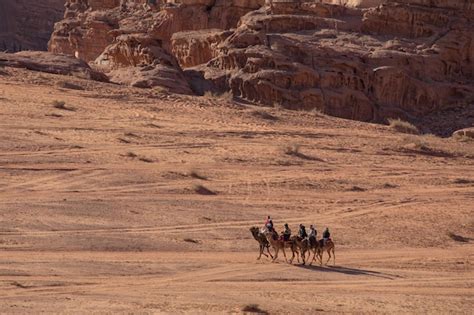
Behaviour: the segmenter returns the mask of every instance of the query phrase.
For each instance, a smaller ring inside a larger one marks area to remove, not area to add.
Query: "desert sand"
[[[474,307],[474,142],[454,139],[400,134],[385,126],[333,118],[317,113],[258,107],[221,97],[203,97],[172,95],[159,90],[145,90],[8,68],[0,77],[0,313],[87,313],[91,312],[176,313],[242,313],[249,305],[271,314],[358,313],[444,313],[471,314]],[[331,229],[336,248],[336,262],[327,266],[287,264],[281,255],[275,264],[265,257],[257,261],[258,245],[249,232],[251,226],[262,226],[267,215],[271,215],[279,231],[286,221],[295,232],[299,223],[316,224],[319,234],[327,226]],[[196,193],[197,188],[207,188],[208,194]]]

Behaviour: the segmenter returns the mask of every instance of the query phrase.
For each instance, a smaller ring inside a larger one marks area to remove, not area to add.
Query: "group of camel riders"
[[[308,238],[311,245],[315,244],[317,240],[317,232],[316,228],[312,225],[310,226],[308,235],[306,231],[306,227],[302,224],[300,224],[297,236],[302,240]],[[289,241],[292,233],[287,223],[284,224],[284,229],[279,237],[280,240],[285,242]],[[278,235],[274,228],[273,221],[269,215],[265,223],[265,228],[270,232],[272,232],[275,240],[278,238]],[[322,237],[325,244],[330,238],[330,233],[328,227],[324,231]]]

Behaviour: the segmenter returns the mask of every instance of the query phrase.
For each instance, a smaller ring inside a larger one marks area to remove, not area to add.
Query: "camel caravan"
[[[313,225],[310,226],[309,234],[307,234],[305,226],[300,223],[298,234],[292,236],[289,226],[285,223],[283,232],[280,235],[274,228],[272,220],[269,215],[263,228],[253,227],[249,229],[254,238],[259,244],[259,255],[257,259],[258,261],[262,255],[272,258],[272,262],[275,262],[281,249],[286,262],[291,264],[296,256],[298,263],[300,263],[300,257],[304,266],[313,253],[313,257],[309,263],[310,266],[315,261],[319,261],[321,266],[323,263],[323,253],[328,252],[328,258],[326,264],[333,258],[333,263],[335,266],[335,245],[330,236],[330,233],[327,227],[323,233],[323,238],[317,241],[317,231]],[[292,253],[292,258],[288,261],[285,249],[290,249]],[[274,251],[274,256],[270,251],[270,246]]]

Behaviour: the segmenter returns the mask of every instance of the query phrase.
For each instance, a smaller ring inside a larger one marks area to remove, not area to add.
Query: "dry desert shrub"
[[[73,111],[76,109],[69,107],[67,107],[65,101],[54,100],[52,103],[53,107],[57,109],[65,110],[69,111]]]
[[[201,243],[199,241],[191,238],[185,238],[184,241],[187,242],[197,244]]]
[[[83,90],[85,89],[81,86],[77,84],[66,81],[58,81],[57,83],[56,81],[56,86],[62,88],[66,89],[79,90]]]
[[[300,145],[296,144],[292,145],[291,145],[284,148],[284,153],[287,155],[295,156],[299,156],[301,154],[300,149]]]
[[[319,158],[314,157],[301,152],[301,146],[297,144],[293,145],[291,145],[284,148],[283,152],[287,155],[297,157],[301,159],[313,161],[318,161],[323,162],[323,160]]]
[[[468,243],[471,239],[462,236],[451,232],[448,232],[448,236],[453,240],[457,242]]]
[[[267,311],[263,310],[256,304],[248,304],[242,308],[242,312],[246,313],[263,314],[269,314]]]
[[[232,93],[232,91],[229,91],[221,93],[214,92],[210,91],[206,91],[204,94],[204,97],[210,99],[218,99],[223,100],[232,101],[234,97]]]
[[[207,195],[215,195],[217,194],[213,191],[209,189],[202,185],[195,185],[193,188],[194,192],[198,193],[196,194]]]
[[[278,119],[279,118],[265,111],[261,110],[256,110],[251,113],[254,117],[266,120],[273,121],[277,121]]]
[[[420,133],[417,127],[410,123],[402,120],[400,119],[388,119],[389,124],[390,128],[398,132],[417,135]]]
[[[207,180],[207,177],[201,174],[196,170],[191,170],[187,175],[190,177],[197,179],[203,180]]]

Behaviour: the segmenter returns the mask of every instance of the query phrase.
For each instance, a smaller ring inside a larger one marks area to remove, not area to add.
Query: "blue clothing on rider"
[[[265,226],[269,232],[272,232],[273,230],[273,224],[272,220],[270,216],[268,216],[266,222],[265,221]]]

